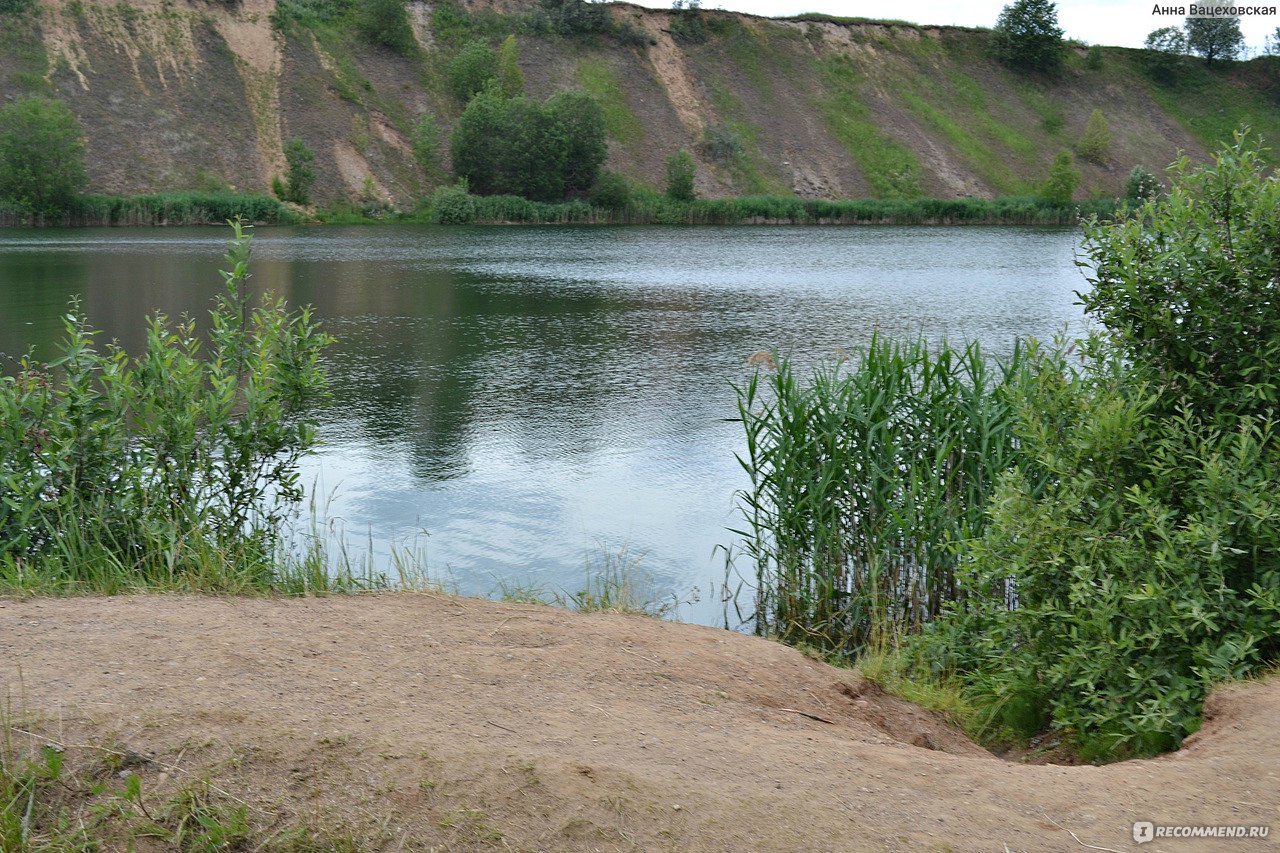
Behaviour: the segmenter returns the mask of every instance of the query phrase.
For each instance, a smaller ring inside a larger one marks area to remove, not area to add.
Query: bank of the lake
[[[216,849],[219,842],[268,851],[421,849],[950,851],[1128,849],[1134,820],[1276,826],[1280,679],[1219,687],[1200,733],[1172,758],[1095,767],[1033,766],[986,754],[942,721],[876,689],[852,670],[835,669],[764,639],[638,617],[575,614],[549,608],[434,595],[393,594],[296,599],[247,599],[169,596],[0,600],[0,687],[10,695],[3,718],[7,773],[34,761],[37,796],[21,800],[32,842],[45,842],[60,829],[62,845],[40,849],[74,850],[78,832],[115,849],[161,843],[185,831],[183,849]],[[1263,849],[1267,840],[1232,840],[1241,851]],[[59,781],[50,781],[48,744],[53,744]],[[1178,849],[1210,850],[1188,838]]]
[[[62,215],[34,218],[15,208],[0,204],[0,227],[86,227],[220,225],[237,216],[256,224],[330,223],[335,224],[421,223],[425,224],[704,225],[1008,225],[1069,226],[1091,216],[1105,217],[1114,214],[1122,202],[1105,197],[1063,206],[1032,197],[935,199],[804,199],[792,196],[753,196],[679,201],[654,193],[640,194],[623,205],[606,206],[583,200],[539,202],[519,197],[439,193],[426,199],[414,210],[398,210],[378,202],[306,209],[286,204],[271,196],[225,192],[192,192],[131,196],[82,196]]]

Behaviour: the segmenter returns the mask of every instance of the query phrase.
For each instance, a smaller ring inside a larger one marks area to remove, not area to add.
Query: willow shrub
[[[1173,749],[1199,725],[1203,699],[1214,682],[1256,674],[1280,659],[1280,460],[1275,377],[1280,374],[1280,308],[1274,296],[1280,276],[1276,211],[1280,205],[1280,177],[1267,174],[1242,135],[1204,168],[1176,167],[1170,194],[1086,231],[1085,250],[1095,274],[1085,305],[1103,328],[1069,355],[1062,348],[1035,354],[1017,396],[1014,428],[1024,460],[1000,480],[983,534],[965,546],[964,606],[932,628],[920,648],[935,671],[956,674],[998,711],[994,721],[1026,736],[1048,726],[1064,733],[1089,758],[1108,758]]]
[[[280,300],[268,299],[253,307],[246,292],[251,239],[237,220],[227,256],[226,292],[213,307],[208,335],[202,339],[191,321],[172,324],[162,315],[149,321],[146,351],[133,358],[113,345],[98,349],[82,315],[68,314],[62,356],[47,365],[23,358],[15,375],[0,376],[0,582],[12,586],[114,589],[142,586],[269,586],[280,523],[287,509],[302,498],[296,466],[313,441],[312,405],[325,393],[317,358],[330,339],[319,330],[306,309],[291,314]],[[226,582],[201,576],[212,570],[227,578]]]
[[[827,367],[803,383],[786,362],[773,373],[758,373],[739,391],[738,408],[747,436],[747,455],[741,461],[751,478],[751,487],[739,497],[749,527],[741,532],[757,572],[756,628],[788,642],[813,645],[840,654],[855,655],[879,635],[914,631],[959,595],[954,542],[981,534],[985,522],[984,507],[999,474],[1015,463],[1008,389],[1022,373],[1021,347],[1005,362],[988,361],[975,342],[960,350],[944,343],[932,352],[923,340],[905,346],[875,338],[848,369]]]

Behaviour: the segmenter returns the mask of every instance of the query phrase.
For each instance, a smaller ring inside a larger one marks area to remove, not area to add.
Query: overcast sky
[[[703,0],[703,8],[721,8],[768,16],[783,16],[806,12],[822,12],[835,15],[906,20],[920,24],[992,26],[1008,0],[850,0]],[[1182,24],[1182,18],[1152,16],[1155,0],[1058,0],[1059,23],[1070,37],[1097,44],[1140,47],[1150,31],[1161,27]],[[1244,17],[1241,25],[1248,47],[1261,49],[1265,35],[1280,27],[1280,15]],[[1197,5],[1235,5],[1280,6],[1280,0],[1196,0]],[[670,7],[670,0],[632,0],[649,7]],[[1187,5],[1187,0],[1160,0],[1160,5]]]

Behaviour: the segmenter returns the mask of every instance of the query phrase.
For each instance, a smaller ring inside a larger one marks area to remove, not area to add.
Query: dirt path
[[[198,773],[254,805],[254,820],[266,828],[302,821],[338,827],[390,849],[637,850],[824,850],[1083,851],[1067,830],[1095,849],[1165,851],[1274,849],[1280,832],[1280,679],[1220,691],[1211,702],[1212,718],[1192,745],[1169,757],[1100,768],[1014,765],[991,757],[923,712],[864,684],[856,673],[830,668],[774,643],[722,631],[615,615],[580,615],[543,607],[417,594],[262,600],[173,597],[0,601],[0,674],[12,708],[36,713],[45,736],[117,745],[157,759],[144,769],[144,784],[161,788]],[[1274,827],[1268,842],[1169,840],[1136,847],[1130,836],[1135,819],[1167,823],[1264,824]]]

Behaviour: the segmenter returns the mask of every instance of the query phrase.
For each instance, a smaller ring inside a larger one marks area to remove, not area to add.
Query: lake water
[[[1074,262],[1079,233],[1075,229],[845,227],[629,228],[383,226],[257,229],[252,285],[312,306],[338,341],[326,357],[335,402],[323,414],[319,448],[304,469],[326,517],[344,529],[355,551],[368,547],[383,561],[391,544],[425,551],[430,572],[463,594],[497,594],[504,585],[574,593],[606,556],[624,552],[661,591],[685,600],[696,586],[702,597],[678,612],[687,622],[720,623],[724,559],[715,546],[734,544],[735,493],[746,481],[735,457],[743,448],[732,383],[745,381],[749,354],[775,348],[808,366],[832,360],[878,331],[886,335],[980,340],[992,353],[1007,352],[1015,337],[1084,327],[1075,292],[1087,286]],[[94,325],[131,348],[142,340],[143,317],[154,311],[202,317],[221,284],[217,273],[229,228],[120,230],[0,231],[0,352],[50,354],[69,300],[77,297]]]

